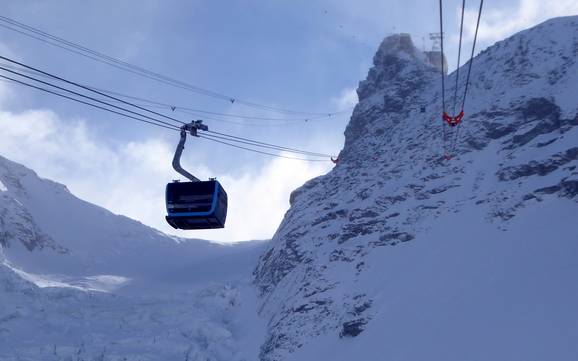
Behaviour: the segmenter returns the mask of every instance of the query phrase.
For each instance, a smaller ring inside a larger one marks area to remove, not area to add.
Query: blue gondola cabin
[[[225,191],[218,181],[214,180],[209,181],[189,182],[175,182],[167,184],[166,191],[166,207],[168,215],[166,217],[167,222],[174,228],[187,230],[196,229],[207,229],[224,228],[227,212],[227,195]]]

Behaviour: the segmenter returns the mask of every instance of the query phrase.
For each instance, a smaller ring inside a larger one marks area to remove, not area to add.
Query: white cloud
[[[335,108],[339,110],[344,110],[349,109],[355,106],[359,102],[358,97],[355,87],[343,89],[338,97],[331,101],[335,104]]]
[[[289,206],[289,196],[290,192],[300,186],[306,181],[329,170],[331,163],[309,163],[286,159],[278,158],[272,160],[256,172],[247,172],[241,177],[226,175],[219,177],[229,197],[229,212],[226,230],[210,231],[205,231],[198,233],[204,238],[223,240],[231,239],[231,234],[235,240],[265,239],[270,238],[277,228]]]
[[[194,232],[176,232],[165,223],[164,189],[166,183],[176,176],[170,165],[174,149],[173,139],[155,138],[116,146],[99,137],[83,120],[62,120],[53,112],[45,110],[35,110],[18,113],[0,111],[0,154],[10,159],[21,163],[37,171],[39,175],[66,184],[72,192],[81,198],[102,206],[118,214],[123,214],[166,232],[188,237],[203,238],[227,242],[267,238],[272,236],[288,207],[289,193],[307,180],[328,170],[331,165],[324,163],[306,163],[285,159],[274,159],[268,162],[260,169],[241,172],[241,176],[223,174],[219,177],[229,196],[229,211],[226,230]],[[214,173],[203,165],[195,167],[195,173],[204,179]],[[186,164],[194,164],[192,158],[182,160]]]
[[[486,7],[483,11],[480,24],[479,37],[480,41],[489,42],[500,40],[517,32],[535,25],[550,18],[561,16],[578,15],[578,1],[574,0],[553,0],[549,1],[533,0],[519,0],[515,6],[506,6],[498,7],[494,5],[490,7]],[[477,16],[478,7],[467,9],[465,23],[470,25],[466,28],[473,38]]]

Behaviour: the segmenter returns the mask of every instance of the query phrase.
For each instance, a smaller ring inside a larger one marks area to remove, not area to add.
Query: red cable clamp
[[[449,126],[454,127],[460,124],[464,115],[464,111],[462,110],[457,116],[453,117],[448,114],[445,112],[443,112],[443,119]]]

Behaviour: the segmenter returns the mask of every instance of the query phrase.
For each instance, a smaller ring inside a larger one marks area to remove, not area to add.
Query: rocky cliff
[[[485,272],[488,260],[478,259],[467,251],[487,244],[479,253],[490,251],[500,254],[501,247],[523,248],[543,244],[575,254],[578,235],[568,218],[578,213],[578,66],[578,16],[554,19],[517,34],[486,49],[474,59],[470,88],[465,110],[465,118],[457,136],[455,127],[445,131],[457,140],[455,156],[450,162],[443,158],[443,131],[439,72],[405,35],[396,35],[386,38],[376,53],[373,66],[357,90],[360,100],[345,131],[345,145],[340,156],[340,163],[327,175],[311,180],[291,194],[291,207],[254,272],[254,280],[261,293],[261,314],[268,322],[268,338],[261,350],[261,360],[307,359],[304,355],[326,340],[326,352],[350,338],[363,339],[365,330],[372,327],[390,331],[394,336],[372,343],[373,350],[393,350],[403,342],[394,333],[403,326],[394,322],[393,313],[412,315],[412,307],[427,309],[444,293],[459,301],[469,296],[449,283],[467,281],[466,269],[462,279],[433,272],[419,283],[402,286],[428,290],[431,284],[445,285],[418,302],[413,298],[405,300],[407,308],[391,304],[403,292],[393,286],[398,280],[420,271],[432,258],[413,256],[399,252],[442,252],[443,264],[454,264],[464,246],[463,258],[480,267],[474,274]],[[495,283],[514,274],[515,265],[505,261],[504,275],[487,274]],[[454,311],[448,305],[441,314],[450,319],[469,319],[470,313]],[[414,340],[415,347],[428,344],[440,334],[434,331]],[[568,270],[577,268],[576,261],[560,272],[560,278],[577,280]],[[449,76],[446,97],[451,105],[455,72]],[[464,359],[467,355],[452,357],[433,351],[427,356],[436,359]],[[519,263],[548,268],[540,262],[522,258]],[[480,311],[480,317],[490,319],[503,314]],[[484,289],[489,303],[494,285],[489,282]],[[495,328],[512,326],[506,324],[482,328],[489,333]],[[364,360],[384,359],[374,354],[366,354]],[[464,70],[457,93],[464,92]],[[505,307],[516,302],[505,297],[502,301]],[[446,242],[459,242],[452,248],[444,248]],[[348,359],[336,353],[332,359]],[[535,327],[549,328],[536,321]],[[416,332],[423,325],[415,323]],[[487,345],[488,350],[501,350]],[[577,300],[574,292],[569,299]]]

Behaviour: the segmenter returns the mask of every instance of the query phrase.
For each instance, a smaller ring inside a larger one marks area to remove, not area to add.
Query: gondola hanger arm
[[[202,120],[196,120],[182,126],[180,133],[180,140],[178,144],[173,158],[172,165],[176,172],[182,175],[186,178],[193,182],[200,182],[200,180],[181,167],[180,161],[185,144],[187,136],[187,132],[193,136],[198,137],[198,130],[208,131],[208,126],[202,123]]]

